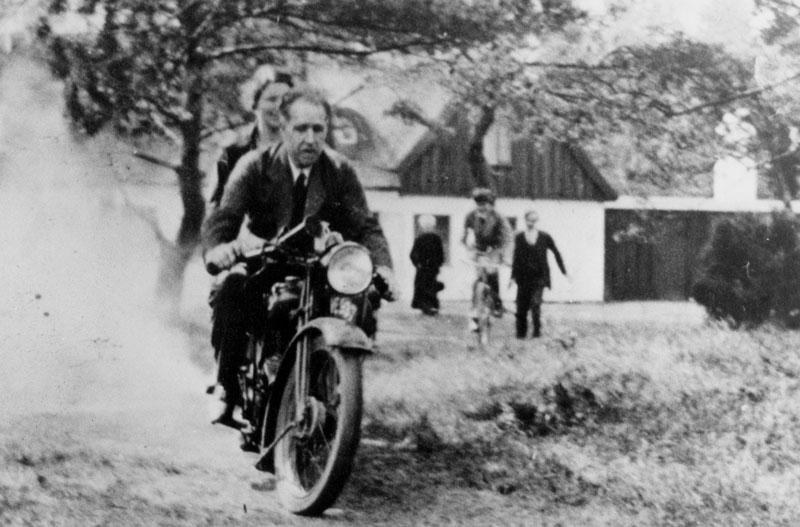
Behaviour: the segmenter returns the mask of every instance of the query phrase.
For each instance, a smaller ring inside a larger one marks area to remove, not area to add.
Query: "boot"
[[[245,422],[237,419],[234,414],[237,404],[228,398],[222,385],[217,384],[210,394],[215,398],[214,405],[217,416],[210,422],[213,424],[219,424],[239,430],[241,430],[248,425]]]

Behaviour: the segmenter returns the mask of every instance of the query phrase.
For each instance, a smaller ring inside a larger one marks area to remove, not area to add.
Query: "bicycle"
[[[475,334],[476,342],[482,348],[488,344],[491,330],[492,318],[497,315],[497,298],[490,284],[490,275],[498,269],[501,264],[494,262],[489,254],[484,252],[476,252],[474,258],[471,262],[476,268],[477,275],[472,287],[472,307],[470,315],[470,330]]]

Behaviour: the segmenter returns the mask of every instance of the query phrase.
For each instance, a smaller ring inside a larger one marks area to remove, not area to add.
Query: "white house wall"
[[[605,222],[603,205],[597,202],[512,199],[499,199],[495,208],[505,216],[516,218],[518,230],[524,226],[524,213],[533,207],[539,212],[541,229],[552,235],[561,253],[570,276],[570,281],[562,276],[552,256],[550,260],[553,288],[545,292],[545,301],[571,302],[602,301],[604,293],[604,234]],[[417,215],[426,214],[449,217],[450,231],[449,235],[450,261],[441,269],[440,280],[446,285],[439,297],[444,300],[468,300],[474,275],[466,249],[460,244],[465,216],[473,208],[473,202],[467,198],[420,196],[401,196],[396,192],[367,190],[367,198],[372,210],[378,212],[380,221],[389,242],[397,279],[404,302],[410,302],[413,291],[414,270],[409,258],[414,239],[414,221]],[[501,295],[509,302],[513,301],[516,290],[508,288],[510,269],[504,268],[501,272]]]

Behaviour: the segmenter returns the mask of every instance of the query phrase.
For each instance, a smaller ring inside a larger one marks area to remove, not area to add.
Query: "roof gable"
[[[402,86],[373,82],[367,74],[336,70],[318,70],[314,80],[331,93],[335,109],[334,127],[339,131],[336,148],[354,161],[365,188],[398,188],[406,194],[468,196],[475,184],[472,179],[468,153],[471,127],[467,110],[461,105],[450,101],[441,87],[411,80]],[[532,137],[521,137],[512,141],[512,166],[493,171],[495,186],[499,196],[535,199],[562,199],[604,201],[616,199],[617,193],[580,147],[548,140],[538,142]],[[443,126],[436,130],[389,114],[389,108],[402,99],[413,101],[424,115],[436,115]]]
[[[609,201],[618,198],[618,193],[593,164],[584,150],[578,146],[551,140],[537,141],[531,137],[518,137],[511,143],[511,166],[493,170],[495,188],[499,197],[522,197],[532,199],[556,199],[602,201]],[[423,136],[398,167],[402,193],[409,194],[467,196],[475,184],[472,178],[468,158],[470,126],[466,111],[450,104],[443,113],[442,120],[456,132],[451,135],[429,131]]]

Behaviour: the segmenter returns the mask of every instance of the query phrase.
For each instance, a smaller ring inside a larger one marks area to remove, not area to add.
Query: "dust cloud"
[[[203,390],[210,376],[190,360],[190,343],[182,332],[159,321],[153,295],[159,252],[152,230],[125,207],[114,171],[122,154],[113,155],[106,150],[114,141],[81,139],[71,132],[63,116],[61,87],[42,66],[17,58],[0,70],[0,291],[5,302],[0,306],[0,383],[5,394],[0,400],[0,415],[8,417],[33,414],[82,415],[93,424],[115,415],[106,432],[113,436],[127,427],[140,428],[138,441],[167,441],[177,428],[185,428],[187,416],[206,425]],[[167,202],[178,192],[170,186],[147,190]]]

